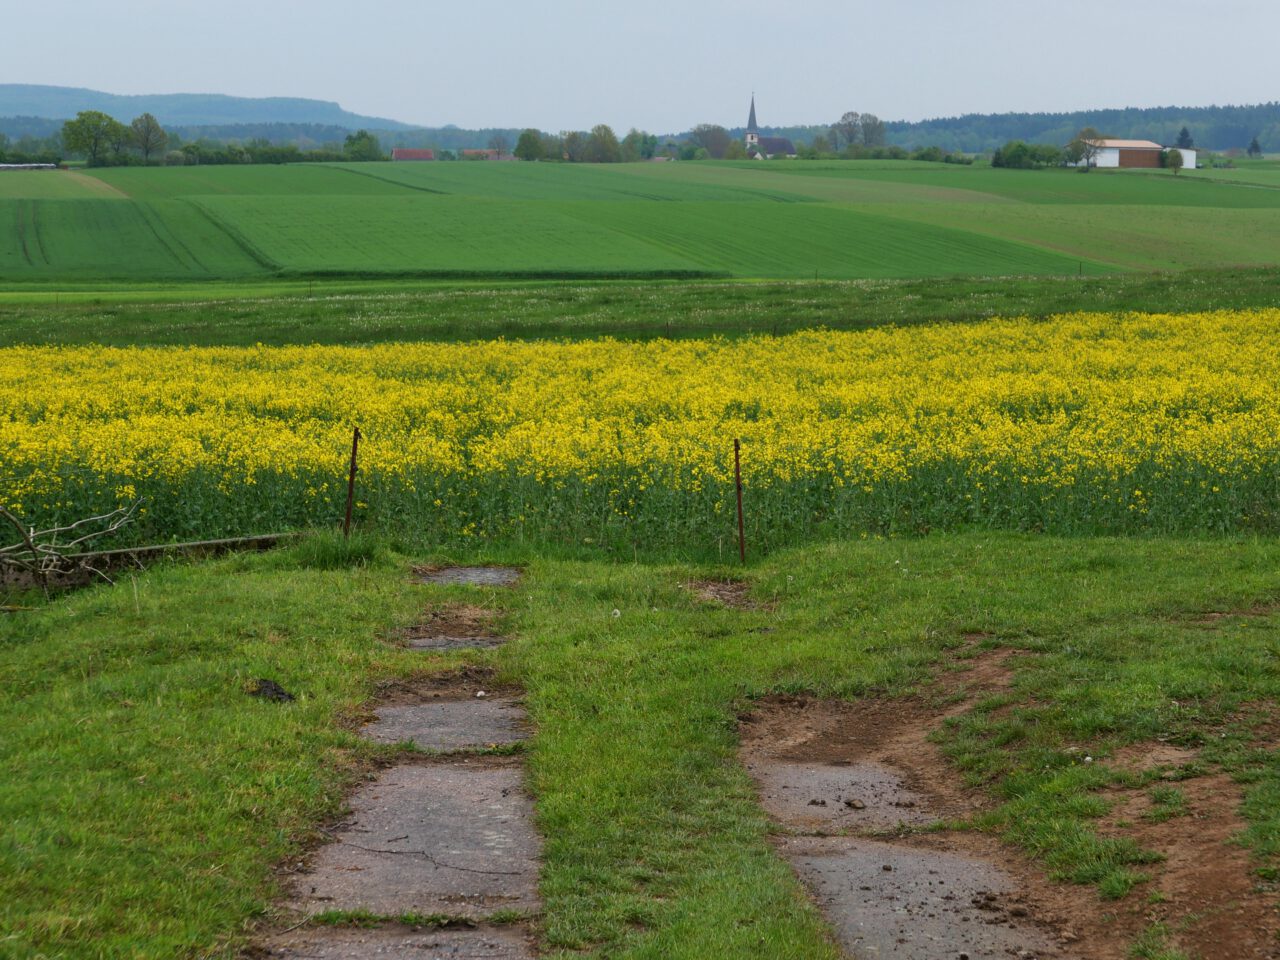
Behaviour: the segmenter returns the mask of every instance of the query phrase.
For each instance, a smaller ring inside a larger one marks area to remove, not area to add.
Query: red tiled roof
[[[394,148],[392,151],[392,160],[416,160],[427,161],[435,159],[433,149],[401,148]]]

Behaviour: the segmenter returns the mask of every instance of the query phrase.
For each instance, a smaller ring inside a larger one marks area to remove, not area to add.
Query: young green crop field
[[[1043,276],[1276,265],[1280,245],[1280,183],[1270,166],[1171,175],[1136,171],[1024,171],[905,162],[799,162],[584,165],[501,163],[393,163],[197,168],[124,168],[79,172],[6,172],[0,181],[0,266],[0,282],[21,285],[55,280],[67,287],[86,282],[304,277],[565,277],[906,278],[920,276]]]

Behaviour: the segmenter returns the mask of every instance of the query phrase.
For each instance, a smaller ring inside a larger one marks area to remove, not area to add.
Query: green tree
[[[1252,158],[1258,158],[1262,156],[1262,150],[1258,140],[1257,136],[1254,136],[1249,145],[1247,151],[1248,156]],[[3,144],[0,144],[0,148],[2,148]]]
[[[729,133],[723,126],[703,123],[694,127],[689,136],[690,141],[698,147],[704,148],[712,159],[722,159],[732,139]]]
[[[601,163],[610,163],[621,162],[621,148],[618,140],[613,130],[607,124],[599,124],[593,128],[587,140],[584,159],[588,162]]]
[[[622,158],[624,162],[631,162],[650,159],[655,155],[657,147],[657,136],[652,134],[632,128],[622,140]]]
[[[101,111],[80,111],[75,118],[64,123],[62,133],[64,145],[68,152],[85,156],[89,166],[99,166],[105,163],[109,151],[113,142],[119,138],[119,130],[124,127],[118,121]]]
[[[1083,163],[1085,172],[1093,166],[1100,149],[1101,136],[1094,127],[1086,127],[1081,129],[1064,150],[1064,154],[1069,162],[1077,164]]]
[[[153,155],[162,154],[168,145],[169,138],[157,119],[149,113],[145,113],[131,121],[130,127],[130,136],[132,143],[141,154],[144,164],[149,164]]]
[[[551,133],[545,133],[541,135],[542,151],[544,158],[558,161],[563,160],[565,151],[562,137]]]
[[[742,160],[747,159],[746,149],[742,141],[736,139],[731,141],[725,152],[724,159],[729,160]]]
[[[1180,131],[1176,141],[1176,146],[1180,148],[1189,149],[1194,147],[1194,141],[1188,128],[1184,125]]]
[[[580,131],[568,131],[561,134],[564,158],[571,162],[583,162],[586,158],[586,151],[588,140],[588,135]]]
[[[353,161],[377,161],[385,159],[383,152],[377,137],[365,129],[361,129],[345,137],[343,152],[346,159]]]
[[[861,142],[862,138],[861,130],[862,122],[861,114],[855,111],[846,111],[832,127],[833,141],[837,143],[837,150],[839,141],[843,140],[846,149]]]
[[[1180,149],[1175,148],[1166,151],[1165,160],[1165,166],[1173,171],[1175,177],[1184,166],[1184,158]]]
[[[863,145],[870,147],[882,146],[885,144],[886,130],[885,123],[873,114],[863,114],[861,118],[861,132]]]
[[[521,161],[537,161],[543,159],[545,155],[545,150],[541,134],[537,130],[530,128],[525,130],[519,135],[514,151],[514,156]]]

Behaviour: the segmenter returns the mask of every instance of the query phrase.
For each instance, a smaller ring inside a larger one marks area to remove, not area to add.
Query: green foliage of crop
[[[0,279],[12,281],[231,279],[246,277],[641,277],[710,274],[746,278],[1076,275],[1114,271],[1276,264],[1274,241],[1280,196],[1268,167],[1177,178],[1163,172],[1011,170],[905,162],[670,164],[434,163],[107,168],[89,173],[7,173],[0,181],[0,218],[15,225],[0,240]],[[120,209],[108,213],[89,206],[46,208],[56,198],[110,197]]]
[[[92,200],[0,200],[0,278],[7,279],[39,279],[68,281],[104,278],[147,278],[204,279],[248,276],[268,269],[230,233],[188,201],[171,201],[138,203],[96,199]]]
[[[347,164],[336,167],[415,189],[458,195],[516,200],[645,201],[744,201],[803,202],[815,199],[805,192],[777,179],[758,184],[720,172],[711,177],[699,176],[696,169],[678,168],[670,164],[651,164],[457,163],[420,162],[383,164]]]
[[[759,277],[880,278],[969,275],[995,276],[1108,272],[1108,268],[1033,246],[939,225],[920,224],[845,207],[819,204],[707,203],[688,202],[677,205],[601,203],[566,206],[582,223],[605,224],[621,234],[647,239],[703,268]]]
[[[357,175],[353,171],[382,164],[357,164],[347,168],[316,164],[283,165],[140,167],[103,168],[94,171],[93,176],[135,199],[170,199],[194,196],[357,196],[403,195],[406,189],[380,179]]]
[[[201,198],[195,202],[285,270],[301,273],[350,272],[374,274],[460,272],[487,275],[520,272],[578,274],[604,273],[695,272],[706,270],[695,260],[664,250],[639,236],[628,236],[601,224],[574,220],[552,204],[410,194],[396,197],[327,197],[320,201],[299,197]]]
[[[989,200],[1003,199],[1024,203],[1053,205],[1080,204],[1092,206],[1125,205],[1222,208],[1227,209],[1280,209],[1280,190],[1243,190],[1223,177],[1175,178],[1165,171],[1091,170],[1088,174],[1072,169],[1049,169],[1033,171],[910,162],[882,163],[839,162],[823,164],[803,163],[762,165],[760,173],[783,183],[817,177],[838,183],[849,183],[854,190],[860,182],[872,181],[891,193],[896,187],[935,188],[969,191],[985,195]],[[839,188],[828,185],[817,189],[824,198],[836,199]],[[809,192],[802,187],[795,187],[796,192]],[[1236,171],[1214,171],[1224,174]]]

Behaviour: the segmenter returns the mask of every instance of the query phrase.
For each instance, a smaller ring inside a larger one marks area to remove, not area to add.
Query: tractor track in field
[[[21,251],[25,260],[29,266],[36,266],[31,256],[26,237],[26,225],[25,214],[26,208],[30,205],[30,201],[23,203],[16,204],[16,221],[17,235]]]
[[[353,170],[348,167],[334,166],[326,164],[322,165],[332,169],[368,178],[407,190],[421,192],[443,196],[454,196],[447,191],[407,183],[380,176],[376,174],[360,170]]]
[[[216,229],[221,232],[243,253],[262,268],[273,273],[278,273],[283,269],[282,265],[267,256],[236,230],[224,222],[195,199],[182,198],[184,202],[189,204]]]
[[[138,203],[136,206],[143,221],[151,234],[161,246],[179,266],[185,267],[189,265],[208,274],[208,269],[202,261],[175,235],[170,232],[173,244],[166,240],[158,228],[154,210],[147,203]],[[181,254],[174,244],[182,250]]]

